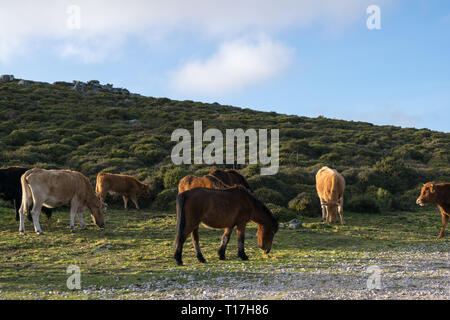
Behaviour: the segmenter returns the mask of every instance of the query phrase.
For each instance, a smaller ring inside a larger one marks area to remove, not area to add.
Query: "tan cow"
[[[104,228],[104,207],[101,201],[97,197],[91,184],[87,177],[77,171],[65,170],[48,170],[37,168],[26,171],[21,177],[22,195],[22,203],[19,210],[20,220],[19,232],[25,235],[24,216],[29,214],[28,210],[32,206],[31,212],[36,233],[41,234],[42,230],[39,223],[39,215],[42,207],[54,208],[66,205],[70,205],[70,226],[72,233],[74,230],[74,224],[75,216],[77,214],[81,229],[85,229],[86,226],[83,220],[83,212],[89,210],[94,223],[100,228]]]
[[[114,195],[114,194],[118,194],[122,196],[124,204],[124,209],[128,211],[127,205],[129,197],[135,205],[136,209],[141,210],[137,202],[137,196],[150,197],[150,192],[149,185],[141,182],[134,177],[127,175],[119,174],[101,173],[97,174],[96,187],[96,192],[100,199],[104,202],[106,197],[107,193]]]
[[[345,180],[343,176],[334,169],[324,166],[316,173],[316,189],[321,202],[322,214],[322,219],[328,223],[337,221],[337,211],[340,217],[340,221],[343,226],[345,224],[343,216],[343,197],[345,186]]]

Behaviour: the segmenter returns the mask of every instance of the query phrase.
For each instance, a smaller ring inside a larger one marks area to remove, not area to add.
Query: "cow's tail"
[[[26,171],[21,177],[22,198],[22,201],[21,206],[19,212],[21,212],[25,215],[29,215],[29,208],[33,205],[33,201],[31,189],[28,183],[27,178],[32,172],[30,171]]]
[[[186,197],[185,193],[180,193],[182,194],[178,194],[176,202],[176,210],[177,218],[176,229],[175,246],[177,246],[183,242],[184,241],[183,236],[184,238],[184,229],[186,224],[185,211],[185,207]]]
[[[96,181],[95,193],[98,195],[99,195],[100,189],[100,178],[101,174],[100,172],[97,176]]]

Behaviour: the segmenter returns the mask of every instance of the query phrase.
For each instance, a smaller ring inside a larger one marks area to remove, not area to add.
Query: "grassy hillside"
[[[169,155],[175,143],[169,140],[174,129],[181,128],[192,130],[194,120],[203,120],[203,130],[216,127],[224,132],[228,128],[280,129],[280,170],[276,176],[260,176],[258,167],[253,165],[238,167],[247,178],[258,196],[284,221],[299,215],[315,216],[320,214],[314,187],[314,174],[323,165],[337,168],[345,176],[347,183],[345,209],[357,212],[373,212],[403,210],[414,210],[421,183],[429,180],[450,181],[450,134],[428,130],[406,129],[390,126],[376,126],[369,123],[335,120],[322,117],[309,118],[189,101],[179,101],[128,94],[125,90],[115,94],[109,90],[86,87],[82,92],[72,90],[73,83],[58,82],[51,84],[31,82],[31,86],[25,86],[16,81],[0,83],[0,166],[25,165],[47,168],[68,168],[81,171],[93,181],[99,171],[131,174],[150,183],[153,196],[144,203],[144,207],[164,211],[173,210],[178,180],[187,173],[202,175],[212,168],[206,165],[174,166]]]

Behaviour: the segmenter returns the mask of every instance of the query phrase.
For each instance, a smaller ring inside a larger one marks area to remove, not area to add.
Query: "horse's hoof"
[[[226,260],[225,255],[219,255],[219,260],[225,260],[225,258]]]
[[[27,233],[24,231],[20,231],[18,232],[22,235],[25,235]]]
[[[201,263],[206,263],[206,261],[204,257],[197,257],[198,261]]]
[[[183,262],[181,261],[177,261],[177,265],[179,266],[183,266]]]
[[[42,235],[43,233],[43,231],[38,231],[36,232],[38,235]]]
[[[245,254],[241,255],[238,256],[242,259],[241,260],[245,261],[249,260],[248,256]]]
[[[75,233],[75,228],[70,228],[70,232],[73,233]]]

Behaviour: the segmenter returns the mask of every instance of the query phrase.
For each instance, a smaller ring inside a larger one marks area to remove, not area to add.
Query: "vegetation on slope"
[[[170,141],[171,133],[178,128],[185,128],[193,132],[194,120],[203,120],[203,130],[216,127],[223,132],[229,128],[280,129],[280,170],[276,176],[261,176],[257,165],[236,166],[246,177],[257,195],[284,221],[299,215],[316,216],[321,214],[314,188],[314,174],[321,166],[328,165],[342,172],[347,182],[345,209],[357,212],[374,212],[400,210],[413,210],[422,183],[428,181],[450,181],[450,134],[423,129],[402,128],[391,126],[376,126],[369,123],[337,120],[322,117],[308,118],[227,106],[140,96],[86,88],[83,92],[72,90],[73,84],[64,82],[51,84],[32,82],[30,87],[21,85],[16,81],[0,83],[0,166],[21,165],[49,168],[68,168],[84,172],[94,184],[96,174],[101,171],[131,174],[151,184],[152,196],[142,207],[168,212],[174,209],[177,181],[186,174],[204,175],[213,168],[206,165],[173,165],[169,154],[175,143]]]

